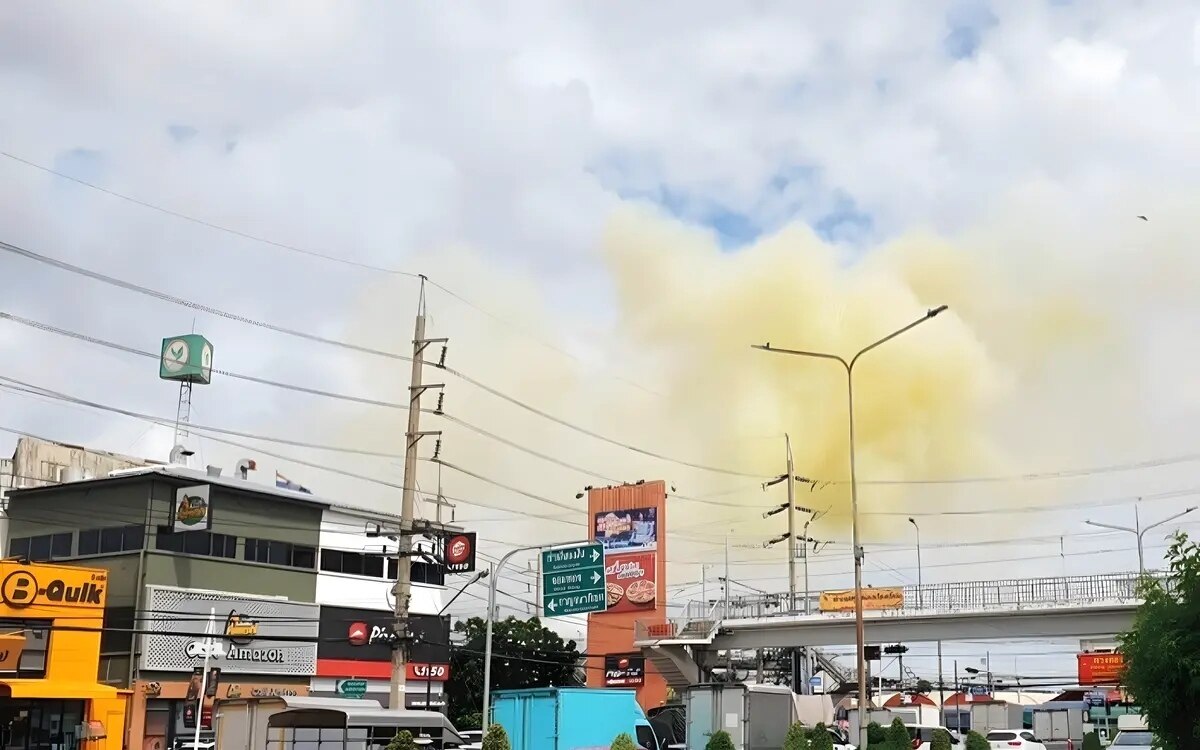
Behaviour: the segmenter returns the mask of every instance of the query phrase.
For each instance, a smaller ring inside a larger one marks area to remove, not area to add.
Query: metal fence
[[[1123,603],[1140,601],[1139,587],[1144,576],[1135,572],[1078,576],[941,583],[903,587],[902,604],[885,611],[897,613],[921,613],[990,610],[1004,611],[1112,602]],[[797,597],[793,607],[787,593],[732,597],[727,601],[689,601],[681,615],[656,625],[638,623],[635,630],[639,640],[680,638],[704,639],[725,619],[756,618],[805,614],[821,615],[819,595],[810,595],[806,611],[803,595]],[[1146,574],[1160,579],[1162,574]]]

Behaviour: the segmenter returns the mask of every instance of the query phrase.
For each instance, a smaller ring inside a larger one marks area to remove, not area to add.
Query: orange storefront
[[[588,490],[590,537],[603,544],[605,551],[605,570],[608,610],[589,615],[587,645],[588,687],[632,688],[636,690],[639,703],[646,709],[661,705],[667,698],[667,682],[633,645],[635,623],[664,623],[666,619],[666,569],[665,510],[666,486],[663,481]]]
[[[66,750],[121,750],[123,742],[128,692],[97,683],[101,636],[108,583],[107,570],[44,564],[29,564],[8,560],[0,562],[0,739],[7,750],[27,750],[50,747]]]

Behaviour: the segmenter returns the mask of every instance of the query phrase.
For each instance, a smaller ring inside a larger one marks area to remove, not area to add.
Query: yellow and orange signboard
[[[890,588],[866,588],[862,590],[863,610],[879,610],[896,609],[902,607],[904,602],[903,588],[898,587]],[[819,601],[819,609],[823,612],[836,612],[853,611],[855,607],[855,590],[822,591]]]

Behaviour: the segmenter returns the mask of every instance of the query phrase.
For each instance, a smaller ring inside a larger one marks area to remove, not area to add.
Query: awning
[[[41,679],[9,679],[0,681],[0,697],[23,698],[96,699],[107,699],[116,698],[120,692],[117,688],[98,683],[80,683]]]

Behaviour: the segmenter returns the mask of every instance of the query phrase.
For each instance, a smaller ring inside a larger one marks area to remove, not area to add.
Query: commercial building
[[[375,531],[381,520],[396,529],[400,518],[337,506],[326,511],[321,524],[321,561],[317,578],[316,601],[322,606],[316,675],[312,682],[312,695],[332,697],[365,697],[389,708],[394,602],[391,591],[396,575],[398,541]],[[443,616],[445,568],[416,558],[412,561],[411,629],[415,640],[408,669],[404,708],[446,710],[442,689],[449,676],[449,617]],[[413,544],[418,551],[435,551],[433,541],[418,537]]]
[[[129,692],[96,682],[104,613],[109,587],[108,573],[104,569],[35,564],[0,560],[0,657],[0,726],[5,729],[4,746],[7,750],[40,750],[44,748],[77,748],[81,750],[122,750]]]
[[[385,536],[398,527],[398,519],[364,510],[342,507],[312,494],[255,483],[247,478],[254,462],[244,459],[229,478],[213,467],[204,472],[173,465],[127,469],[106,477],[16,490],[9,495],[9,554],[41,561],[76,561],[108,571],[107,604],[99,664],[99,681],[132,690],[127,746],[147,750],[169,750],[188,744],[197,721],[205,734],[214,730],[230,736],[252,735],[266,718],[257,714],[254,704],[260,698],[307,695],[318,678],[317,645],[322,618],[317,602],[376,611],[390,610],[387,597],[396,572],[395,543]],[[240,713],[209,710],[193,716],[187,698],[204,655],[204,634],[212,614],[220,653],[210,652],[210,667],[221,668],[210,702],[237,701]],[[441,607],[441,566],[414,560],[414,612],[436,614]],[[411,692],[440,692],[435,686],[410,685]],[[325,619],[347,617],[346,613],[331,613]]]

